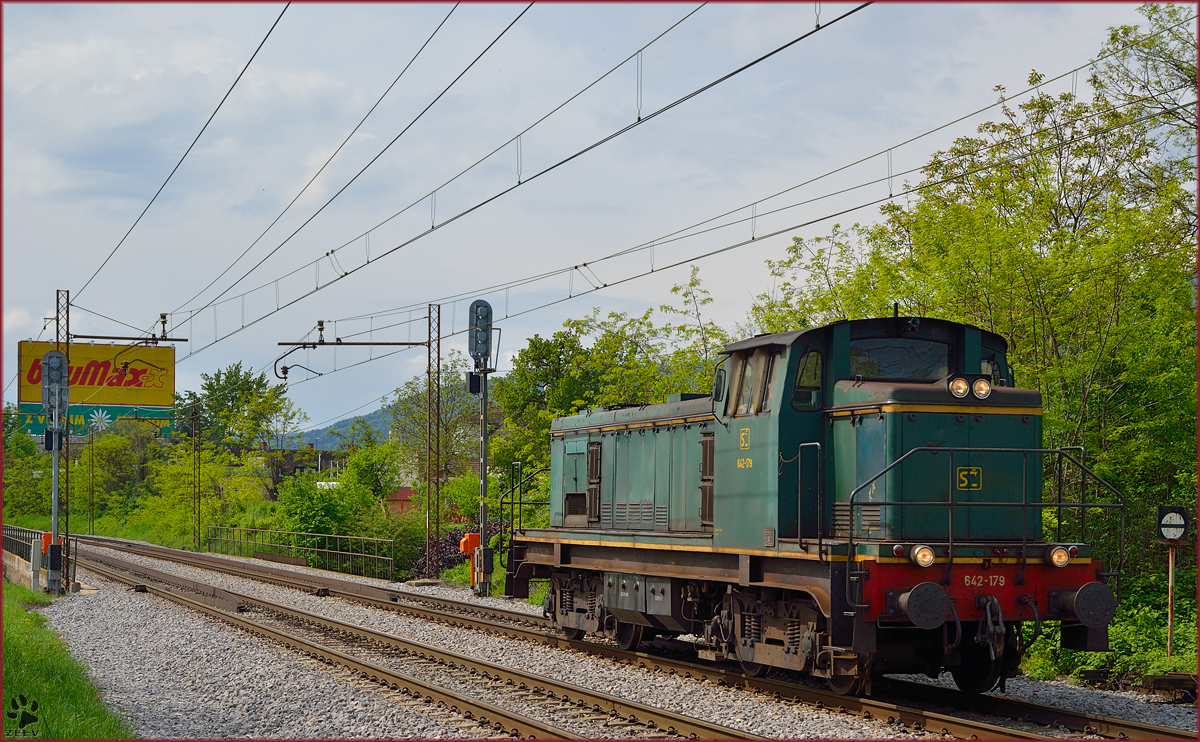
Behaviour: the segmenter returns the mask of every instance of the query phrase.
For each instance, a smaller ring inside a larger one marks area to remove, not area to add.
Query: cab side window
[[[815,409],[819,407],[821,403],[822,358],[819,352],[810,350],[803,354],[798,363],[797,373],[791,399],[792,407],[798,411]]]
[[[765,360],[765,373],[763,374],[764,384],[762,395],[762,402],[760,406],[760,412],[765,413],[771,410],[773,402],[776,368],[778,364],[780,357],[779,353],[770,353]]]
[[[742,371],[738,394],[736,399],[735,416],[747,415],[753,413],[755,364],[753,362],[753,357],[746,357],[742,364]]]

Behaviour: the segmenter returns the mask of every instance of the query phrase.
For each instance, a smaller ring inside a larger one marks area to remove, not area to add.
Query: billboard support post
[[[69,550],[70,478],[72,460],[70,454],[70,410],[69,397],[62,401],[58,413],[58,424],[56,428],[59,443],[58,447],[65,451],[64,490],[61,497],[64,517],[64,537],[61,542],[67,544],[67,549],[62,552],[61,559],[64,578],[70,575],[69,561],[72,557]],[[70,373],[70,357],[69,290],[57,290],[56,295],[57,314],[56,331],[56,349],[63,353],[63,385],[69,389]],[[51,544],[59,543],[57,529]],[[55,582],[61,592],[62,580]],[[57,513],[58,504],[54,508]]]

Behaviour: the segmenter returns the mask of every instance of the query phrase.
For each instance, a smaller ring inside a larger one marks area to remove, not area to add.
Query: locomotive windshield
[[[900,379],[914,381],[934,381],[948,376],[951,372],[950,362],[951,347],[944,343],[913,338],[874,338],[853,340],[850,344],[850,375],[867,379]]]

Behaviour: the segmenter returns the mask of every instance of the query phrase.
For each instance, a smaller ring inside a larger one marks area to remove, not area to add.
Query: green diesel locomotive
[[[702,658],[736,660],[748,675],[776,666],[825,678],[838,693],[868,691],[871,676],[889,672],[951,673],[961,690],[984,692],[1014,673],[1022,652],[1045,621],[1060,622],[1063,647],[1106,650],[1124,542],[1111,538],[1110,570],[1094,555],[1082,527],[1110,517],[1123,538],[1124,515],[1119,493],[1083,466],[1081,452],[1042,448],[1040,392],[1015,388],[1003,338],[970,325],[899,316],[851,321],[746,339],[727,346],[710,395],[676,394],[666,404],[596,409],[553,421],[549,527],[514,529],[507,547],[506,593],[525,597],[530,579],[551,580],[544,611],[570,638],[601,631],[628,649],[655,635],[695,635]]]

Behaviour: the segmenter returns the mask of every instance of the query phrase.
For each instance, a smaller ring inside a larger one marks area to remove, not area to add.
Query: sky
[[[1020,102],[1032,69],[1055,79],[1097,57],[1109,27],[1142,21],[1134,4],[879,3],[857,10],[853,4],[342,4],[5,4],[3,11],[3,378],[5,402],[14,402],[17,341],[54,338],[55,290],[70,290],[73,334],[144,335],[165,312],[176,350],[177,391],[199,388],[202,376],[237,362],[273,377],[281,343],[313,338],[320,319],[327,339],[402,343],[425,340],[428,303],[441,303],[443,353],[465,350],[466,311],[474,298],[491,302],[500,332],[495,350],[500,373],[526,341],[593,311],[637,313],[677,301],[669,289],[688,280],[691,264],[714,299],[704,316],[732,330],[746,318],[754,298],[774,287],[765,261],[782,258],[793,237],[826,236],[833,226],[878,221],[879,207],[935,153],[995,117],[999,85]],[[378,409],[378,399],[426,369],[425,348],[347,347],[298,351],[282,363],[306,366],[289,374],[289,395],[316,426]],[[1043,92],[1089,94],[1086,69],[1042,85]],[[780,53],[656,115],[658,111],[806,33]]]

